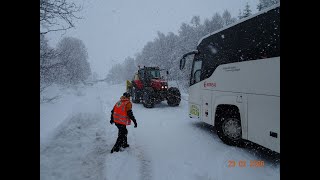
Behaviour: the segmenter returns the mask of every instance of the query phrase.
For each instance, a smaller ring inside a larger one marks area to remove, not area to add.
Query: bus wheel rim
[[[224,134],[228,137],[233,140],[236,140],[240,138],[241,136],[241,127],[238,119],[234,118],[230,118],[228,119],[223,122],[222,129]]]

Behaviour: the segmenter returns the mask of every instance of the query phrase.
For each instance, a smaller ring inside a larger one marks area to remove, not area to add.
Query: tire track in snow
[[[100,116],[97,114],[83,113],[79,113],[66,120],[61,126],[59,126],[55,133],[48,142],[41,144],[40,151],[40,175],[41,179],[78,179],[86,179],[91,180],[100,179],[104,179],[106,175],[105,170],[106,143],[105,130],[99,125],[103,123]]]
[[[128,138],[128,142],[131,146],[129,148],[123,149],[119,152],[115,152],[112,154],[108,153],[106,160],[107,168],[106,166],[107,174],[107,179],[114,180],[122,180],[126,179],[137,180],[152,180],[152,173],[151,162],[144,150],[142,146],[136,143],[135,138],[135,133],[129,130]],[[117,136],[117,128],[113,136],[115,142]]]
[[[133,155],[138,158],[139,162],[139,170],[140,176],[139,180],[151,180],[152,178],[152,168],[151,159],[150,159],[148,154],[147,151],[143,150],[147,147],[143,144],[141,144],[135,139],[137,138],[136,131],[138,129],[132,129],[131,127],[132,131],[132,136],[130,137],[129,135],[128,140],[129,142],[130,140],[133,145],[132,147],[133,149]]]
[[[151,180],[152,178],[152,171],[151,162],[149,158],[147,158],[146,154],[139,145],[138,147],[137,145],[136,149],[137,151],[136,155],[138,158],[140,162],[140,174],[141,180]]]

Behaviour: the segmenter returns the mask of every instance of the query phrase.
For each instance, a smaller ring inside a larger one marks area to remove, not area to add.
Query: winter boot
[[[115,152],[119,152],[120,148],[112,148],[111,153]]]
[[[129,144],[126,144],[122,145],[122,148],[125,148],[129,147]]]

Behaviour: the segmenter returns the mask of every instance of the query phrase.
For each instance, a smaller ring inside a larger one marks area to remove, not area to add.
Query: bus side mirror
[[[179,65],[180,70],[184,69],[186,60],[185,58],[190,55],[193,54],[197,54],[200,52],[198,50],[194,50],[194,51],[189,52],[183,55],[182,59],[180,59],[180,67]]]
[[[179,65],[180,70],[184,69],[186,60],[184,56],[181,60],[180,58],[180,67]]]

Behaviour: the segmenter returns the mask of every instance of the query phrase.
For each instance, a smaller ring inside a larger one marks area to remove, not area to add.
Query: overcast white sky
[[[75,24],[76,28],[68,30],[65,34],[53,32],[47,36],[52,47],[55,47],[58,41],[65,36],[70,36],[78,38],[82,40],[87,48],[92,71],[97,73],[100,78],[104,78],[113,64],[123,62],[126,57],[135,57],[136,53],[141,51],[144,46],[148,41],[152,41],[157,35],[157,31],[167,34],[169,31],[177,34],[180,26],[184,22],[189,23],[192,17],[196,15],[200,16],[201,24],[205,18],[211,18],[217,12],[222,14],[225,9],[229,10],[233,17],[238,17],[239,9],[243,10],[244,6],[248,2],[253,13],[257,12],[257,5],[259,0],[73,0],[74,2],[84,5],[83,10],[80,14],[84,19],[78,20]]]

